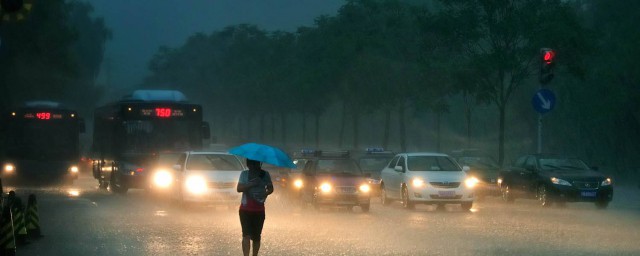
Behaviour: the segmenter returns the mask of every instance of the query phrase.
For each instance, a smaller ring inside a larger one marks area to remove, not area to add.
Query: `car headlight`
[[[168,187],[172,184],[173,180],[171,173],[165,170],[158,170],[154,173],[153,180],[154,184],[158,187],[164,188]]]
[[[571,186],[571,184],[569,182],[562,179],[557,179],[559,178],[552,177],[551,180],[552,183],[558,185]]]
[[[76,166],[71,166],[69,170],[70,170],[71,173],[75,173],[74,174],[79,172],[79,168]]]
[[[298,179],[294,181],[294,184],[293,182],[294,187],[299,189],[303,187],[303,181],[300,179]]]
[[[612,184],[612,180],[610,178],[606,178],[603,182],[602,180],[601,186],[608,186]]]
[[[321,183],[320,190],[323,192],[327,193],[331,191],[332,187],[329,183],[323,183],[322,185]]]
[[[3,169],[4,169],[5,172],[11,172],[15,171],[15,166],[12,164],[5,164]]]
[[[361,192],[368,193],[370,190],[370,186],[367,184],[362,184],[359,188]]]
[[[203,194],[207,189],[207,184],[205,179],[199,176],[191,176],[186,179],[186,185],[187,191],[193,194]]]
[[[418,178],[414,178],[412,181],[412,185],[415,187],[420,187],[424,186],[424,180]]]
[[[497,180],[497,184],[500,185],[502,184],[503,180],[502,178],[498,178]]]
[[[465,180],[465,184],[468,188],[472,188],[476,186],[479,182],[480,181],[476,178],[474,177],[470,177]]]

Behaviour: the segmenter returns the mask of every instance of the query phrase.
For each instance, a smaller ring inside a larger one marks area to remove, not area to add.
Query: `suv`
[[[500,185],[503,199],[508,202],[512,202],[518,197],[537,198],[542,206],[547,207],[555,203],[562,205],[566,202],[594,202],[598,208],[606,208],[613,197],[613,191],[611,179],[589,167],[581,159],[551,154],[533,154],[520,157],[510,169],[503,171],[500,175]]]
[[[317,209],[323,206],[345,206],[351,210],[354,206],[359,206],[363,212],[368,212],[370,208],[370,186],[367,181],[367,175],[363,173],[355,160],[350,158],[348,151],[342,151],[328,152],[316,151],[314,157],[308,159],[302,171],[301,200],[305,203],[311,203]]]
[[[460,204],[463,210],[467,211],[471,209],[474,201],[474,193],[473,189],[479,180],[473,177],[464,172],[454,159],[445,154],[431,153],[402,153],[395,156],[388,165],[382,170],[381,177],[381,198],[383,205],[388,205],[394,200],[400,200],[405,208],[409,209],[413,209],[416,203],[431,204],[436,204],[441,210],[445,204]]]

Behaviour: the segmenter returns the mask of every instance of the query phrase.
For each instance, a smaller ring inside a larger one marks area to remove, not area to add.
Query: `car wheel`
[[[402,190],[402,203],[404,208],[407,209],[414,209],[415,207],[414,203],[412,202],[411,201],[409,197],[408,190],[406,187],[403,187]]]
[[[505,186],[505,187],[501,189],[502,194],[502,198],[504,202],[511,203],[513,203],[515,200],[515,196],[514,198],[513,193],[508,185]]]
[[[360,205],[361,210],[366,213],[367,212],[371,211],[370,210],[370,204],[362,204],[364,205]]]
[[[547,189],[545,185],[540,185],[538,188],[538,199],[542,207],[550,207],[552,204],[553,203],[547,191]]]
[[[461,207],[463,211],[470,211],[471,207],[472,209],[473,203],[474,202],[466,202],[461,204]]]
[[[382,205],[387,206],[391,204],[392,202],[393,201],[388,198],[386,189],[383,186],[381,189],[381,201]]]
[[[601,200],[597,201],[596,200],[595,204],[598,209],[606,209],[608,207],[609,203],[609,201]]]

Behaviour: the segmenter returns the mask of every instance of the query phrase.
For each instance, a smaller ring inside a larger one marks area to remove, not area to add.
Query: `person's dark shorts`
[[[265,212],[260,212],[246,211],[240,210],[239,212],[240,220],[242,228],[242,236],[250,236],[252,240],[260,241],[261,235],[265,218]]]

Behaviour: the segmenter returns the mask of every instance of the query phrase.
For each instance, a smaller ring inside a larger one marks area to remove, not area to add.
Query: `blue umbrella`
[[[267,163],[273,165],[283,167],[291,168],[295,168],[296,166],[288,156],[288,155],[278,148],[266,145],[254,143],[248,143],[240,146],[235,147],[229,150],[229,153],[247,158],[253,160]]]

